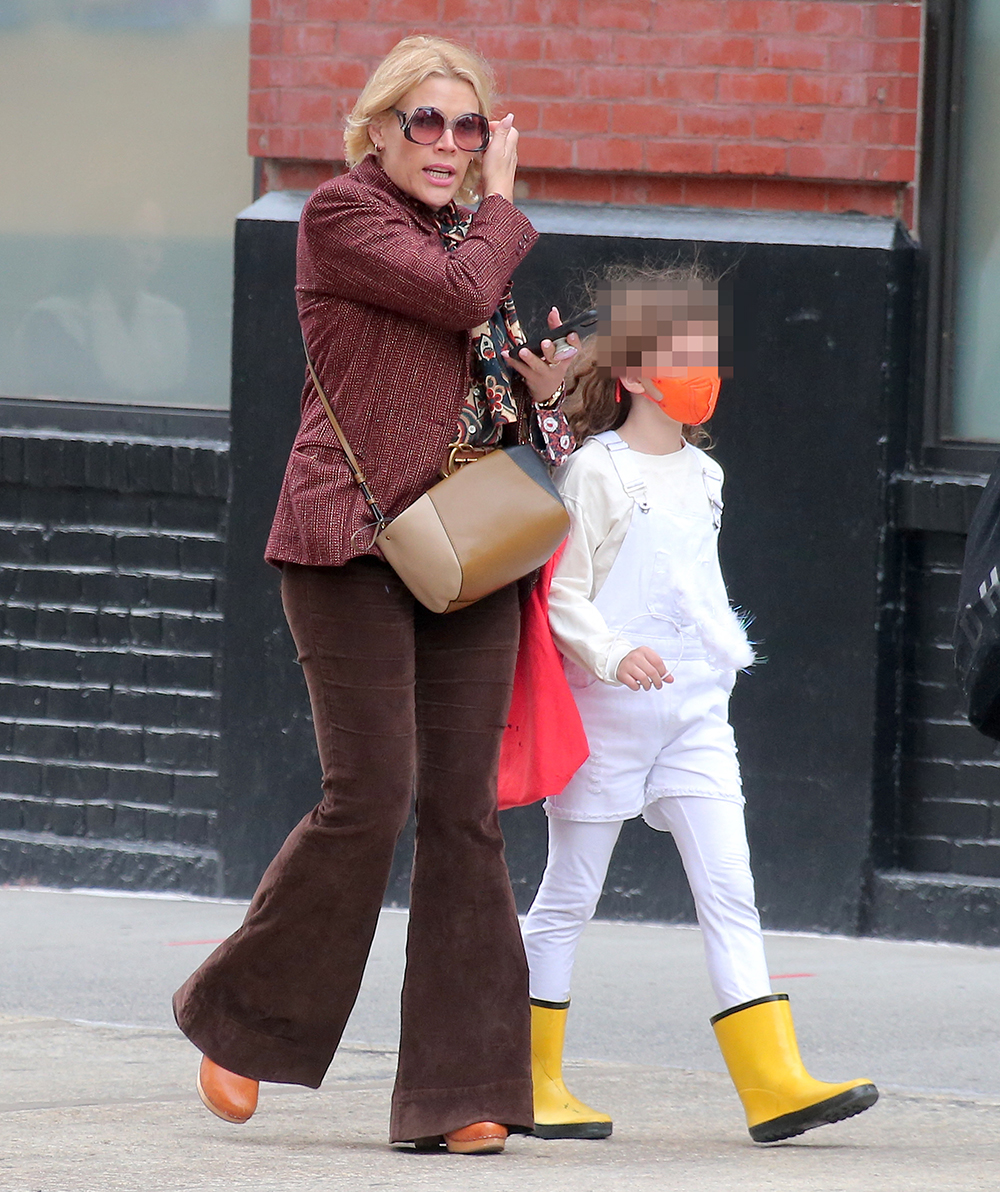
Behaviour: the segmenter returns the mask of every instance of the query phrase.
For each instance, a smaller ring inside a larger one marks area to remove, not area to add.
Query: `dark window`
[[[222,408],[228,405],[233,227],[236,215],[251,199],[251,167],[246,152],[246,124],[248,0],[0,0],[0,150],[5,169],[0,204],[0,396],[78,400],[140,405]]]
[[[991,467],[1000,438],[1000,0],[928,0],[925,39],[925,93],[919,225],[924,250],[926,367],[923,377],[926,395],[919,455],[925,465],[975,471]]]

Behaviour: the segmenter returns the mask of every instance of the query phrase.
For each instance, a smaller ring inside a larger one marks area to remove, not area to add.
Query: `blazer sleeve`
[[[408,318],[417,319],[446,330],[469,330],[488,319],[498,307],[514,270],[538,237],[525,215],[499,195],[485,198],[476,212],[464,241],[449,253],[435,231],[421,229],[402,208],[377,195],[329,186],[316,192],[303,211],[299,234],[310,266],[308,276],[300,277],[299,288],[384,307]]]

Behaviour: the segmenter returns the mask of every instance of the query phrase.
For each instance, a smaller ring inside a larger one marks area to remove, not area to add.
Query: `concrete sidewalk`
[[[856,1189],[996,1189],[1000,1184],[999,954],[989,949],[776,935],[767,939],[776,988],[791,992],[806,1060],[819,1077],[871,1076],[884,1090],[879,1105],[857,1118],[769,1148],[751,1144],[706,1021],[712,1010],[696,931],[643,925],[593,924],[581,949],[569,1051],[572,1088],[615,1116],[615,1134],[601,1143],[512,1139],[504,1156],[485,1158],[414,1154],[385,1142],[405,915],[384,913],[357,1009],[322,1091],[266,1086],[258,1114],[244,1127],[230,1127],[205,1113],[192,1089],[197,1053],[170,1025],[169,993],[242,917],[243,904],[0,889],[0,1146],[0,1189],[7,1192],[129,1192],[230,1189],[288,1192],[371,1188],[538,1192],[601,1192],[624,1189],[845,1192]]]

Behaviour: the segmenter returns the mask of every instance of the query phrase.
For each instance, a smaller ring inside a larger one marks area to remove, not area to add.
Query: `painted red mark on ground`
[[[812,973],[788,973],[784,974],[770,974],[770,980],[776,980],[813,977],[816,975]]]
[[[168,941],[166,946],[206,945],[216,945],[225,942],[221,939],[213,940],[174,941]]]

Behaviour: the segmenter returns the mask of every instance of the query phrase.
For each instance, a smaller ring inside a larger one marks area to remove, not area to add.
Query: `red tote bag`
[[[526,805],[560,793],[590,754],[584,727],[563,670],[562,659],[553,640],[548,620],[549,589],[561,548],[542,569],[537,583],[523,608],[519,644],[509,718],[502,741],[498,781],[498,802],[500,810]]]

